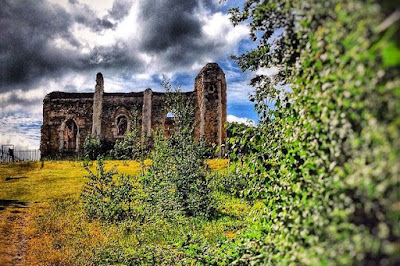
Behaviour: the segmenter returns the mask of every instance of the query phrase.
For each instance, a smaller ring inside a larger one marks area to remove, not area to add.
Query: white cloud
[[[29,85],[29,89],[18,87],[0,94],[0,144],[6,142],[18,143],[24,147],[32,147],[39,148],[40,128],[42,117],[42,101],[46,94],[55,91],[84,92],[93,92],[95,84],[95,77],[97,72],[103,72],[106,92],[119,92],[142,91],[149,87],[156,91],[164,91],[155,76],[166,75],[173,80],[178,75],[192,75],[193,78],[207,62],[218,61],[233,54],[238,54],[240,41],[248,37],[249,29],[243,25],[233,27],[229,19],[229,15],[219,12],[214,13],[204,7],[197,10],[195,15],[202,24],[198,47],[193,53],[200,56],[187,55],[193,57],[188,64],[180,67],[162,57],[164,53],[154,54],[140,49],[141,31],[152,30],[147,28],[143,28],[140,21],[138,21],[141,1],[134,1],[129,14],[117,23],[115,28],[109,28],[99,32],[91,31],[88,27],[78,23],[73,24],[71,30],[73,36],[81,46],[77,49],[70,41],[61,37],[52,39],[49,44],[60,50],[72,51],[71,56],[74,54],[89,55],[95,47],[114,46],[117,51],[126,50],[125,55],[129,58],[136,58],[144,64],[139,67],[129,66],[121,70],[113,66],[100,68],[95,67],[89,71],[81,71],[66,67],[62,72],[45,76]],[[228,93],[228,104],[237,104],[249,103],[248,96],[254,90],[248,84],[251,77],[249,73],[242,73],[231,61],[227,60],[221,66],[226,74]],[[82,4],[87,4],[96,14],[100,18],[107,15],[113,5],[114,0],[77,0]],[[49,0],[58,4],[73,14],[75,7],[66,0]],[[228,115],[228,120],[247,123],[247,118]],[[182,86],[183,91],[194,90],[192,82]],[[98,60],[102,60],[102,50],[99,50]],[[115,22],[112,18],[110,22]],[[255,123],[249,119],[250,123]]]
[[[262,68],[258,69],[255,73],[257,75],[264,75],[270,77],[274,76],[274,75],[278,74],[279,68],[277,67],[272,67],[268,68]]]
[[[244,80],[246,81],[231,82],[231,84],[228,80],[227,85],[227,99],[230,104],[237,103],[245,103],[249,102],[249,95],[253,93],[254,89],[249,84],[248,86],[248,81]]]
[[[229,122],[233,122],[245,124],[249,126],[253,126],[255,125],[255,121],[250,119],[246,117],[239,117],[232,115],[227,115],[227,121]]]
[[[22,134],[15,134],[11,135],[0,135],[0,146],[3,145],[14,145],[15,149],[17,150],[38,149],[39,149],[39,145],[41,141],[28,138],[27,137],[26,135]]]
[[[10,144],[14,145],[16,149],[38,149],[40,141],[39,138],[39,134],[41,122],[41,117],[31,117],[27,115],[24,116],[20,114],[18,115],[13,115],[2,117],[0,117],[0,145]]]
[[[137,41],[140,37],[139,33],[140,27],[140,22],[138,21],[139,7],[139,1],[135,1],[133,4],[127,17],[120,22],[117,27],[115,31],[115,36],[118,38],[127,38],[127,36],[131,36],[129,37]]]
[[[237,52],[237,46],[240,40],[241,40],[249,35],[249,28],[246,26],[241,24],[235,27],[234,27],[229,19],[229,15],[218,12],[213,14],[202,13],[198,14],[200,19],[203,23],[202,30],[204,34],[211,42],[224,44],[223,45],[222,53],[223,52],[231,54]]]

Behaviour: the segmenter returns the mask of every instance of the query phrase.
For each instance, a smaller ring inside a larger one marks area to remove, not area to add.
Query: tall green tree
[[[144,189],[148,196],[146,200],[148,204],[148,208],[152,210],[154,214],[170,218],[175,218],[181,215],[192,216],[202,216],[209,217],[214,214],[214,208],[212,194],[212,189],[210,183],[209,170],[205,162],[206,150],[205,146],[194,139],[194,116],[195,108],[192,99],[188,98],[177,88],[173,89],[168,79],[164,78],[162,85],[166,90],[166,95],[165,108],[174,114],[173,123],[173,127],[170,129],[169,136],[165,136],[164,132],[160,130],[156,133],[154,143],[154,150],[151,157],[152,163],[148,170],[143,176],[141,180]]]
[[[399,261],[400,243],[399,213],[400,199],[400,84],[399,12],[391,1],[324,1],[310,0],[294,1],[272,0],[267,1],[247,0],[242,8],[231,9],[233,24],[249,23],[252,38],[257,44],[257,48],[235,58],[242,70],[256,70],[273,66],[279,68],[279,73],[273,77],[258,75],[251,82],[256,89],[252,98],[260,115],[260,124],[255,138],[248,138],[256,148],[244,159],[245,163],[242,171],[251,182],[244,194],[249,198],[262,200],[264,208],[254,214],[251,224],[238,241],[229,246],[227,260],[243,263],[280,263],[325,264],[383,263],[394,264]],[[272,100],[276,107],[271,111],[265,104]],[[291,89],[284,91],[280,89],[285,83]]]

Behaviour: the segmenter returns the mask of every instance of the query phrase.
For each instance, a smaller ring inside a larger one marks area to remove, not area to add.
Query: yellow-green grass
[[[207,161],[208,166],[213,170],[221,172],[221,171],[226,170],[229,163],[229,160],[227,159],[212,159]]]
[[[16,163],[0,164],[0,199],[7,200],[17,200],[27,202],[39,202],[57,199],[76,198],[79,194],[84,183],[87,179],[85,177],[88,173],[83,166],[83,162],[75,161],[45,161],[43,162],[30,162]],[[105,161],[105,165],[107,170],[115,168],[120,173],[135,175],[139,174],[142,170],[140,163],[135,161]],[[91,162],[88,167],[94,172],[97,165],[96,162]],[[145,164],[149,165],[149,161],[145,161]]]
[[[43,162],[28,162],[0,164],[0,200],[16,200],[26,202],[39,202],[58,199],[75,198],[79,196],[82,186],[87,179],[85,177],[88,173],[83,166],[83,162],[77,161],[45,161]],[[120,161],[106,160],[105,164],[106,170],[115,169],[121,174],[138,175],[142,170],[142,165],[136,161]],[[211,169],[221,171],[227,164],[228,160],[221,160],[216,159],[207,161]],[[97,165],[96,162],[91,162],[88,167],[94,172]],[[146,160],[143,165],[147,166],[151,163],[150,160]]]
[[[170,247],[169,243],[182,241],[188,232],[198,235],[213,243],[222,237],[233,238],[240,227],[240,220],[249,212],[249,206],[238,199],[220,194],[220,211],[228,217],[238,217],[231,220],[226,219],[211,221],[206,223],[186,220],[180,227],[160,219],[156,224],[148,224],[140,225],[132,220],[132,225],[135,230],[139,230],[139,234],[132,232],[126,235],[125,226],[114,225],[94,220],[88,220],[82,209],[78,199],[88,173],[83,167],[83,162],[75,161],[46,161],[40,162],[0,164],[0,200],[14,200],[20,202],[30,202],[29,207],[19,211],[11,206],[0,212],[0,219],[6,223],[0,225],[0,230],[7,230],[10,237],[4,241],[0,241],[0,248],[11,254],[18,250],[24,249],[22,263],[27,265],[36,264],[51,265],[58,264],[65,265],[74,264],[79,261],[83,264],[90,265],[89,261],[94,253],[116,242],[118,246],[135,249],[144,248],[140,245],[152,244]],[[106,170],[115,169],[120,173],[132,175],[140,174],[144,166],[135,161],[112,161],[108,160],[104,162]],[[207,162],[210,168],[220,172],[227,168],[228,161],[215,159]],[[23,225],[20,229],[16,224],[8,224],[9,219],[23,221]],[[16,238],[26,239],[24,246],[12,244]],[[91,162],[88,167],[96,173],[97,162]],[[0,253],[0,263],[12,259]],[[145,168],[150,165],[151,161],[144,161]]]

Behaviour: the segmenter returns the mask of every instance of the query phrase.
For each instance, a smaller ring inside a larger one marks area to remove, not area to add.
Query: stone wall
[[[41,130],[41,153],[44,158],[65,157],[73,157],[82,153],[84,140],[90,134],[112,143],[119,139],[123,138],[125,132],[129,131],[132,127],[131,122],[132,114],[136,115],[140,126],[138,130],[140,134],[151,137],[153,132],[159,127],[166,128],[167,110],[164,105],[165,99],[165,94],[148,89],[143,92],[119,93],[104,93],[104,82],[102,74],[98,73],[96,77],[95,93],[74,93],[52,92],[45,97],[43,104],[43,124]],[[183,93],[187,98],[194,99],[196,111],[195,116],[195,139],[203,139],[207,142],[219,145],[224,143],[226,136],[224,125],[226,121],[226,83],[224,74],[217,64],[209,62],[200,72],[196,78],[194,91]]]
[[[43,124],[41,128],[41,140],[40,149],[43,157],[51,157],[53,158],[73,155],[81,149],[86,136],[92,132],[93,99],[93,93],[74,93],[52,92],[45,97],[43,105]],[[64,149],[63,137],[66,129],[66,123],[69,121],[73,121],[78,128],[76,144],[77,144],[77,149],[70,150]]]
[[[106,140],[113,141],[123,138],[123,135],[118,134],[117,121],[119,117],[124,116],[127,118],[128,125],[127,126],[127,131],[129,131],[132,125],[130,123],[132,119],[132,115],[135,114],[141,123],[142,112],[143,98],[143,92],[131,93],[105,93],[103,101],[102,124],[101,138]]]

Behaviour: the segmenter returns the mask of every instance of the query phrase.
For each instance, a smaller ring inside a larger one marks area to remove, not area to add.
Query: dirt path
[[[29,208],[28,203],[21,202],[10,200],[0,200],[0,265],[33,265],[28,262],[26,256],[27,250],[28,238],[25,233],[25,230],[28,225]]]

